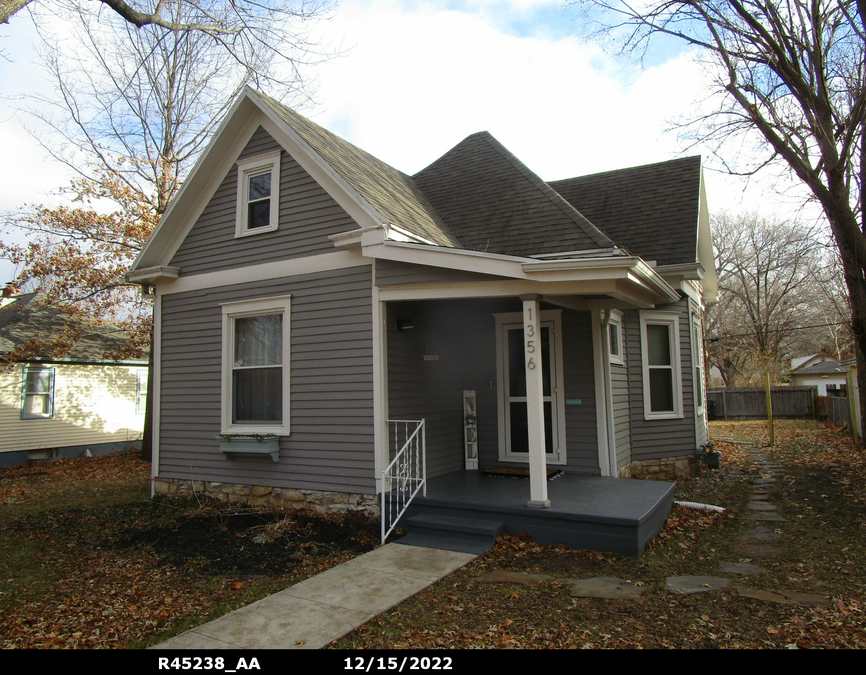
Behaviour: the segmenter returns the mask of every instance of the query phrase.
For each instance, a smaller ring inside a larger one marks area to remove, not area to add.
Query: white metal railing
[[[408,506],[420,490],[426,496],[426,445],[425,420],[388,420],[388,444],[390,448],[393,442],[394,457],[382,475],[381,514],[381,539],[383,544]]]

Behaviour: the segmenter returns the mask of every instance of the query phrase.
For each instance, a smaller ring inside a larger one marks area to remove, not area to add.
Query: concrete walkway
[[[336,639],[473,560],[476,555],[391,543],[217,619],[156,645],[152,649],[319,649]]]

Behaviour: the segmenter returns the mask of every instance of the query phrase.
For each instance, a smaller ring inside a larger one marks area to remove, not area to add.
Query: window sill
[[[224,435],[219,436],[219,449],[231,459],[233,455],[270,455],[274,462],[279,462],[279,437],[274,435]]]
[[[677,419],[683,419],[684,415],[680,413],[660,413],[658,414],[645,414],[645,420],[648,421],[660,420]]]

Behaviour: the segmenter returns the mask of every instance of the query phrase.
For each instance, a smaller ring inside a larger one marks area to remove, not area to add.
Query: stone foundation
[[[663,480],[682,480],[700,476],[701,472],[701,462],[695,457],[669,457],[671,458],[655,459],[632,462],[618,471],[617,475],[621,478],[629,478]]]
[[[377,495],[345,493],[279,488],[273,488],[265,486],[159,478],[154,481],[154,492],[159,495],[185,497],[203,496],[230,503],[244,504],[253,507],[264,507],[289,510],[308,509],[323,513],[355,511],[366,511],[379,516],[379,503]]]

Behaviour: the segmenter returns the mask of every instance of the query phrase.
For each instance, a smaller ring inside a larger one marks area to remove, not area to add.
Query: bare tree
[[[639,54],[655,36],[667,36],[681,41],[707,60],[725,104],[696,122],[696,137],[720,143],[720,154],[737,151],[732,139],[743,133],[761,138],[764,154],[757,169],[774,163],[785,167],[804,184],[821,207],[829,223],[841,262],[851,309],[851,321],[856,347],[861,408],[866,413],[866,238],[861,190],[866,172],[866,138],[863,133],[866,120],[866,4],[861,0],[668,0],[633,3],[616,0],[578,0],[572,4],[588,5],[600,19],[602,32]]]
[[[224,39],[203,31],[182,30],[170,31],[149,24],[139,29],[118,20],[110,25],[87,13],[71,12],[67,20],[75,26],[76,48],[43,43],[43,61],[55,84],[55,96],[28,100],[30,113],[46,132],[41,138],[44,148],[80,175],[63,191],[69,202],[55,209],[29,205],[6,217],[6,224],[28,231],[28,246],[0,245],[0,255],[10,259],[19,267],[18,286],[41,289],[41,298],[67,315],[70,325],[79,325],[85,316],[120,324],[131,338],[114,357],[128,356],[148,347],[152,325],[150,303],[142,299],[137,288],[126,283],[124,275],[240,89],[247,84],[282,78],[275,96],[285,98],[304,90],[304,82],[297,71],[286,72],[266,34],[259,35],[239,59],[238,54],[224,48]],[[191,2],[170,2],[159,5],[161,15],[182,26],[214,15]],[[61,351],[65,343],[52,347]],[[146,413],[146,435],[150,414]]]
[[[99,0],[95,3],[82,0],[0,0],[0,24],[7,23],[25,8],[36,15],[58,11],[87,15],[106,22],[121,21],[135,29],[149,27],[161,32],[196,33],[207,36],[240,63],[247,63],[250,55],[268,51],[276,58],[292,63],[295,59],[300,45],[306,43],[306,29],[302,26],[306,21],[320,17],[327,8],[326,2],[315,0],[128,0]]]
[[[707,311],[708,360],[720,370],[726,385],[759,383],[767,373],[778,382],[788,372],[788,359],[796,352],[813,343],[819,334],[815,329],[826,322],[831,309],[821,291],[827,280],[827,270],[822,269],[822,247],[815,243],[815,230],[798,223],[785,223],[750,214],[735,216],[723,213],[713,217],[714,242],[718,261],[720,301]]]

